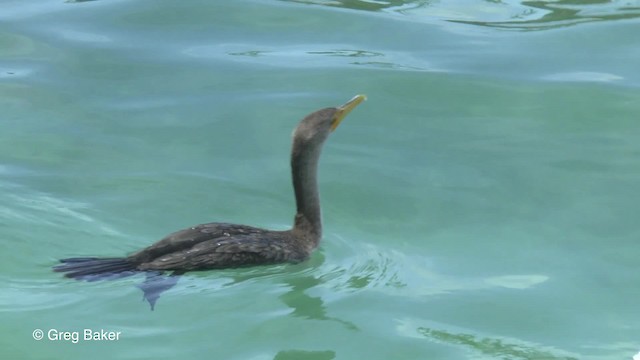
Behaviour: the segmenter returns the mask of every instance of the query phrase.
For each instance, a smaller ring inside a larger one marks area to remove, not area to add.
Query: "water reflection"
[[[433,324],[415,319],[403,319],[398,322],[396,329],[399,334],[406,337],[417,339],[425,339],[429,341],[462,349],[473,354],[470,358],[494,358],[518,360],[538,359],[557,360],[577,360],[580,355],[552,347],[512,338],[480,335],[464,329],[451,329],[445,324]]]
[[[490,27],[530,31],[557,28],[598,21],[610,21],[636,18],[640,16],[640,1],[579,0],[505,2],[501,0],[486,0],[482,2],[471,1],[439,2],[426,0],[408,1],[381,1],[351,0],[284,0],[292,2],[369,11],[381,11],[389,13],[406,15],[418,20],[422,18],[438,18],[452,22]]]
[[[379,11],[389,9],[394,9],[396,10],[401,9],[405,10],[415,8],[427,6],[435,2],[431,0],[406,1],[398,0],[379,1],[363,0],[285,0],[288,1],[307,4],[323,5],[335,7],[348,8],[357,10],[374,11]]]
[[[452,332],[440,329],[436,329],[425,327],[419,327],[415,330],[421,335],[428,339],[442,343],[460,346],[493,358],[515,359],[521,359],[525,360],[532,359],[565,360],[577,360],[577,357],[556,354],[554,349],[546,349],[538,345],[528,344],[515,340],[511,341],[498,338],[490,338],[478,336],[473,334]]]
[[[338,318],[327,316],[326,307],[321,297],[316,297],[308,295],[306,291],[321,284],[322,280],[313,276],[306,276],[302,277],[291,277],[285,281],[290,286],[290,290],[279,298],[293,310],[293,316],[316,320],[329,320],[341,323],[351,330],[358,330],[358,327],[352,323]]]
[[[510,19],[498,21],[488,21],[476,20],[470,21],[451,19],[450,21],[484,26],[531,31],[536,30],[543,30],[571,26],[583,23],[632,19],[640,16],[640,2],[627,2],[600,0],[591,0],[587,1],[577,0],[563,0],[551,2],[543,1],[524,1],[520,3],[528,8]]]

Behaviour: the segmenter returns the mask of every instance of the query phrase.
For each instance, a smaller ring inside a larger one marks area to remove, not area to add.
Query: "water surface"
[[[640,79],[636,30],[640,8],[638,1],[475,2],[389,1],[274,1],[194,2],[102,0],[98,1],[3,1],[0,36],[0,266],[3,357],[27,359],[55,358],[350,359],[629,359],[640,350],[639,274],[640,150]],[[325,231],[322,247],[304,264],[192,273],[163,295],[152,313],[136,286],[141,276],[110,282],[72,282],[49,270],[59,258],[91,255],[118,256],[138,250],[172,231],[203,222],[228,221],[284,230],[292,222],[293,204],[288,165],[291,130],[302,116],[321,107],[341,104],[359,92],[370,98],[347,118],[325,146],[320,171]],[[49,329],[82,332],[84,328],[121,332],[119,341],[56,341],[47,339]],[[46,331],[42,341],[32,339],[35,328]]]

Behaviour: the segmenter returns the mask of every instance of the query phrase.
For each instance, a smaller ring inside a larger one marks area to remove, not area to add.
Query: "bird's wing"
[[[139,263],[149,262],[159,257],[184,250],[190,249],[200,243],[213,240],[245,235],[254,235],[268,232],[266,230],[248,226],[223,223],[207,223],[178,231],[168,235],[159,241],[140,251],[129,256],[134,262]]]
[[[140,269],[147,270],[198,270],[235,267],[240,267],[246,265],[269,264],[282,262],[291,257],[290,253],[294,251],[283,241],[274,241],[271,233],[268,239],[257,234],[249,234],[247,235],[238,235],[231,237],[215,239],[200,242],[190,248],[166,254],[158,257],[149,262],[140,265]]]

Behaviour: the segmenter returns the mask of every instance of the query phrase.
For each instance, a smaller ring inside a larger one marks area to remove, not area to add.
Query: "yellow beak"
[[[357,95],[343,105],[337,108],[338,109],[334,117],[331,127],[331,131],[334,131],[346,116],[348,114],[358,105],[362,102],[366,100],[366,95]]]

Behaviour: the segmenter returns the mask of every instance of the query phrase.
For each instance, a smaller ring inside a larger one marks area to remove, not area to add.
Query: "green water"
[[[462,1],[214,1],[106,0],[83,2],[4,0],[0,8],[0,359],[17,359],[630,359],[640,351],[640,186],[640,62],[638,1],[538,2]],[[82,283],[68,280],[49,270],[59,258],[78,256],[119,256],[139,249],[177,229],[204,222],[225,221],[277,229],[287,228],[293,217],[293,203],[288,164],[291,130],[302,116],[321,107],[339,105],[360,92],[370,97],[344,121],[325,146],[320,171],[325,233],[321,247],[307,263],[188,274],[161,297],[153,313],[141,299],[140,276],[109,282]],[[120,332],[119,340],[87,341],[81,338],[84,328]],[[49,340],[50,329],[81,333],[78,342]],[[37,342],[31,333],[43,329],[45,338]]]

